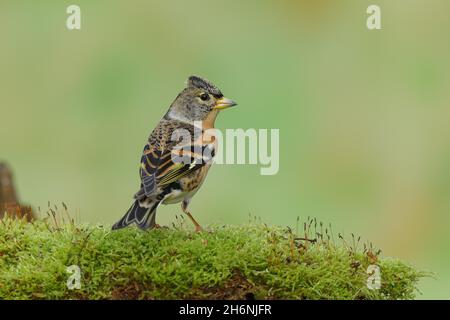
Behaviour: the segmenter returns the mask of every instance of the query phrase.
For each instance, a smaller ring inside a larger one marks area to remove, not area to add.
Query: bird
[[[188,78],[185,88],[179,93],[170,106],[168,110],[156,126],[150,135],[142,153],[139,170],[140,182],[140,188],[134,196],[134,202],[122,218],[111,229],[116,230],[134,224],[142,230],[148,230],[160,227],[156,222],[156,211],[161,204],[170,204],[181,203],[181,208],[194,225],[197,233],[203,230],[188,209],[190,201],[202,185],[212,164],[218,146],[214,134],[215,121],[220,111],[238,105],[235,101],[224,97],[220,89],[207,79],[193,75]]]

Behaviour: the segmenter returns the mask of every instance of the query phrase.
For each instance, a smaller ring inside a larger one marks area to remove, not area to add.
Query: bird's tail
[[[159,204],[159,201],[154,201],[146,202],[145,205],[141,204],[136,199],[133,204],[123,217],[117,223],[113,225],[112,229],[115,230],[123,228],[135,222],[140,229],[145,230],[153,228],[155,226],[156,210]]]

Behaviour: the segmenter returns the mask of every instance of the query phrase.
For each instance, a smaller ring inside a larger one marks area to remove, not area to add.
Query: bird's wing
[[[214,155],[214,150],[211,144],[195,144],[194,131],[194,127],[176,122],[161,121],[152,133],[142,155],[140,172],[143,189],[145,195],[150,196],[154,195],[158,188],[163,188],[207,164]],[[172,139],[173,134],[176,129],[181,129],[190,134],[190,141],[181,141]]]

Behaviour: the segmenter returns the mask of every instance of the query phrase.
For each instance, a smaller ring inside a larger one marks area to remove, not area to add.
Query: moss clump
[[[206,232],[194,233],[183,228],[161,229],[144,232],[131,228],[112,232],[109,227],[68,224],[54,228],[44,221],[29,223],[20,220],[0,219],[0,299],[233,299],[251,298],[262,299],[411,299],[415,297],[417,281],[425,274],[398,260],[380,258],[371,250],[348,246],[344,240],[335,242],[329,237],[317,232],[314,239],[299,238],[288,229],[267,226],[256,221],[240,226],[212,226]],[[377,264],[381,271],[381,288],[377,290],[367,288],[367,269],[370,264]],[[67,289],[67,280],[70,275],[65,268],[75,264],[81,268],[81,288],[72,290]]]

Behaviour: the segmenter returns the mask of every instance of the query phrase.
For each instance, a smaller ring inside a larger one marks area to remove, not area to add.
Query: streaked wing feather
[[[158,185],[163,186],[168,185],[174,182],[199,169],[205,165],[205,163],[203,163],[197,164],[195,159],[194,162],[190,164],[177,163],[173,166],[171,171],[160,179]]]
[[[173,162],[174,151],[178,145],[178,141],[172,141],[166,140],[171,138],[173,131],[180,127],[180,125],[166,125],[160,124],[152,133],[149,139],[149,143],[145,146],[141,161],[141,167],[140,171],[141,179],[145,195],[148,196],[153,196],[158,187],[164,187],[188,175],[204,166],[211,157],[206,157],[204,162],[202,157],[206,148],[211,148],[211,145],[197,145],[191,144],[183,148],[183,150],[191,150],[186,153],[190,162]],[[187,130],[191,131],[194,129],[187,126]],[[194,152],[201,150],[201,154]],[[212,157],[214,157],[214,150],[212,150]]]

